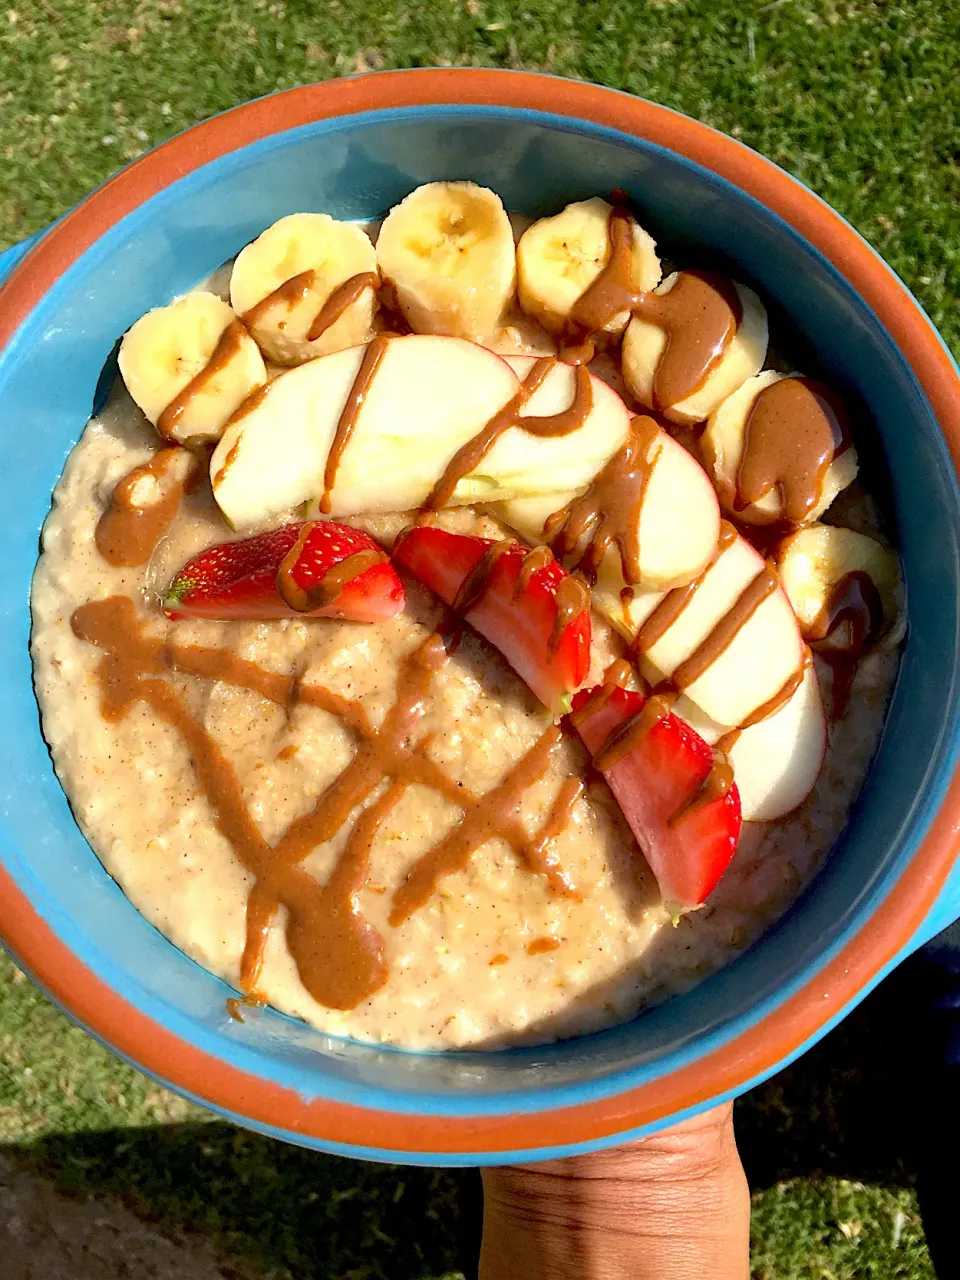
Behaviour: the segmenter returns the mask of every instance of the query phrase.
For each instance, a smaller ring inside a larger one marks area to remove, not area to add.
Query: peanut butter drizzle
[[[487,545],[473,569],[466,575],[457,592],[451,607],[456,614],[463,617],[480,602],[490,585],[493,573],[501,557],[519,548],[517,543],[505,540],[492,542]]]
[[[274,389],[277,379],[273,378],[254,390],[244,399],[226,422],[224,430],[257,409]],[[215,488],[231,463],[236,446],[235,444],[214,483]]]
[[[830,713],[833,720],[839,719],[846,710],[861,654],[879,637],[883,629],[884,617],[882,599],[871,577],[863,571],[854,571],[842,576],[831,590],[825,606],[804,633],[810,644],[831,668]]]
[[[465,868],[473,852],[489,841],[500,838],[513,845],[524,862],[537,868],[539,839],[528,836],[518,818],[517,813],[523,793],[545,773],[551,757],[562,741],[562,730],[553,724],[541,736],[531,749],[511,770],[499,785],[475,801],[469,812],[457,827],[416,862],[395,894],[389,922],[393,926],[400,925],[431,898],[441,879]],[[555,865],[544,864],[543,869],[554,892],[567,896],[578,897],[578,892]]]
[[[625,311],[632,311],[644,295],[634,287],[632,255],[634,219],[628,209],[621,205],[613,205],[608,220],[608,235],[610,243],[610,253],[607,261],[599,274],[576,302],[569,315],[574,326],[573,341],[580,340],[585,346],[590,342],[589,335],[602,331],[613,318]]]
[[[649,696],[640,711],[623,724],[613,729],[593,758],[594,767],[602,772],[614,766],[634,749],[656,725],[668,717],[679,695],[675,690],[668,690]]]
[[[277,572],[276,583],[278,593],[288,606],[302,613],[310,613],[333,604],[347,584],[366,570],[386,560],[384,553],[377,548],[368,548],[350,555],[330,567],[320,580],[307,587],[301,586],[294,578],[293,571],[311,534],[319,522],[309,521],[303,525],[296,541],[282,561]]]
[[[699,270],[681,271],[668,294],[638,291],[633,282],[632,248],[635,220],[623,205],[614,205],[608,218],[609,258],[599,274],[574,305],[570,315],[570,327],[560,352],[563,361],[579,365],[590,362],[596,351],[595,341],[614,317],[626,311],[660,327],[668,338],[654,375],[653,398],[656,409],[666,409],[698,391],[722,359],[742,320],[742,305],[734,284],[716,273]]]
[[[775,566],[768,560],[761,571],[745,588],[726,615],[720,619],[708,635],[690,656],[673,671],[670,682],[681,691],[689,687],[723,654],[762,603],[776,591],[779,581]]]
[[[593,691],[589,699],[578,709],[572,712],[570,718],[575,728],[582,718],[586,718],[605,706],[618,688],[627,688],[632,678],[644,683],[628,658],[619,658],[613,660],[604,672],[601,685]]]
[[[700,575],[684,586],[675,588],[667,593],[644,622],[634,641],[634,650],[639,654],[649,651],[679,618],[689,604],[720,556],[731,546],[738,536],[735,528],[728,522],[722,520],[717,548],[710,562]]]
[[[174,672],[218,681],[249,690],[287,710],[300,702],[320,708],[338,717],[359,735],[372,736],[375,732],[361,703],[343,697],[318,685],[305,685],[297,678],[270,672],[225,650],[200,646],[172,644],[142,635],[133,602],[128,597],[117,596],[83,606],[74,614],[73,629],[77,635],[107,652],[129,635],[134,635],[137,661],[143,675],[161,675]]]
[[[698,270],[681,271],[670,291],[662,295],[648,293],[640,296],[632,309],[635,315],[658,326],[666,333],[667,343],[656,368],[653,385],[654,406],[662,411],[684,400],[699,390],[723,358],[742,320],[742,306],[736,289],[730,281],[713,272]]]
[[[622,657],[613,660],[606,669],[603,676],[603,686],[612,688],[626,688],[632,679],[637,679],[637,673],[633,665],[628,658]]]
[[[172,480],[166,473],[175,460],[186,455],[186,451],[178,447],[169,447],[161,450],[145,463],[136,467],[114,487],[108,506],[99,519],[95,532],[95,544],[102,558],[115,567],[139,566],[146,563],[176,515],[184,494],[189,492],[202,467],[198,457],[181,480]],[[157,498],[142,505],[135,505],[136,492],[140,482],[154,480],[159,489]]]
[[[552,415],[522,415],[522,410],[559,361],[554,357],[544,357],[537,360],[515,395],[477,434],[457,451],[424,503],[424,512],[433,512],[449,504],[460,481],[475,470],[498,439],[513,426],[540,438],[560,437],[571,433],[583,426],[593,407],[593,395],[589,372],[584,369],[577,368],[574,400],[568,408]]]
[[[308,297],[316,282],[316,272],[311,268],[287,279],[253,306],[244,312],[241,317],[245,325],[250,328],[259,323],[270,312],[282,305],[290,312]]]
[[[531,838],[515,814],[524,790],[542,775],[560,738],[555,726],[547,731],[498,788],[481,797],[458,785],[424,754],[424,741],[414,741],[425,711],[430,681],[447,657],[444,637],[435,632],[405,660],[400,672],[396,699],[379,729],[372,726],[361,704],[295,678],[269,672],[227,651],[168,643],[145,635],[131,598],[118,596],[80,606],[70,620],[75,635],[104,651],[98,669],[102,713],[109,722],[120,721],[135,702],[143,702],[178,733],[191,755],[197,781],[212,810],[215,825],[232,846],[241,864],[257,879],[247,903],[247,933],[241,968],[242,987],[254,992],[261,970],[267,937],[281,904],[287,908],[286,940],[306,989],[321,1003],[340,1010],[354,1007],[381,987],[388,977],[382,937],[361,917],[358,896],[366,882],[372,845],[382,824],[408,786],[418,783],[433,788],[464,811],[462,821],[424,860],[440,856],[426,877],[421,867],[416,893],[468,860],[473,850],[495,835],[512,843],[530,869],[542,870],[554,892],[575,896],[577,892],[546,848],[558,830],[556,808],[539,834]],[[285,708],[304,702],[332,712],[358,733],[356,756],[307,813],[296,819],[274,847],[267,844],[247,811],[239,778],[218,744],[193,717],[178,690],[162,676],[174,673],[196,675],[250,689]],[[326,885],[321,885],[298,865],[319,845],[327,841],[386,783],[385,790],[357,817],[344,850]],[[399,892],[406,904],[404,918],[432,892],[412,903],[410,882]]]
[[[557,588],[555,600],[556,610],[553,625],[547,646],[549,654],[556,652],[568,627],[583,613],[590,610],[591,599],[589,590],[581,579],[572,573],[562,578]]]
[[[617,545],[624,581],[630,586],[639,583],[641,577],[639,527],[645,493],[660,451],[660,428],[649,416],[638,416],[631,421],[627,442],[603,467],[584,494],[550,515],[544,525],[543,538],[550,543],[557,558],[562,559],[572,554],[588,531],[593,531],[576,567],[589,584],[595,583],[600,566],[610,545]]]
[[[532,956],[545,953],[551,952],[559,948],[561,944],[557,938],[550,936],[543,936],[532,940],[526,947],[527,954]]]
[[[584,793],[584,785],[579,778],[570,776],[564,779],[556,799],[536,839],[527,846],[526,857],[530,866],[549,878],[558,877],[561,883],[568,884],[555,854],[551,852],[551,846],[557,837],[569,826],[576,805]],[[580,900],[581,895],[577,892],[566,894]]]
[[[375,272],[362,272],[349,278],[334,289],[312,321],[306,333],[306,341],[313,342],[320,338],[360,297],[367,288],[376,289],[379,285],[379,275]],[[242,319],[248,327],[254,326],[273,310],[284,304],[289,312],[306,299],[317,284],[317,274],[315,270],[309,269],[288,279],[243,314]],[[279,329],[285,327],[285,322],[280,322]]]
[[[732,766],[723,752],[714,747],[711,766],[695,789],[668,819],[668,827],[676,827],[712,802],[720,800],[727,795],[734,783],[734,774]]]
[[[630,613],[630,607],[633,601],[635,593],[632,587],[626,586],[621,589],[619,593],[621,604],[621,616],[624,627],[629,627],[631,622]]]
[[[519,599],[526,591],[534,574],[547,567],[553,562],[554,557],[550,548],[544,544],[528,550],[521,563],[514,589],[513,596],[514,600]]]
[[[157,432],[166,440],[175,443],[174,431],[183,415],[196,396],[201,393],[210,381],[227,366],[240,351],[243,339],[247,336],[247,331],[242,321],[238,318],[230,322],[223,331],[211,356],[204,368],[199,371],[161,412],[156,423]]]
[[[742,731],[739,727],[735,727],[722,736],[715,744],[715,750],[724,754],[728,755],[735,745],[739,738]]]
[[[378,289],[380,278],[378,272],[364,272],[355,274],[336,288],[331,294],[311,324],[307,334],[307,341],[316,341],[360,298],[366,289]]]
[[[390,338],[379,334],[367,346],[356,376],[341,413],[326,461],[324,473],[324,489],[319,503],[320,511],[327,515],[331,509],[331,495],[342,456],[354,432],[360,411],[367,396],[386,353]]]
[[[811,646],[823,655],[840,654],[853,657],[863,652],[881,633],[884,621],[883,604],[878,590],[869,574],[862,571],[853,571],[842,576],[830,591],[825,607],[804,633]]]
[[[755,399],[747,418],[742,452],[736,478],[735,510],[740,511],[776,488],[784,519],[791,524],[801,524],[820,499],[825,476],[833,459],[849,447],[842,408],[827,388],[807,377],[783,378],[764,388]]]
[[[799,687],[812,663],[812,656],[809,647],[805,646],[799,668],[784,683],[781,689],[744,719],[738,728],[738,732],[757,724],[773,715],[787,703]]]
[[[557,358],[563,363],[574,366],[588,365],[597,354],[597,346],[594,338],[589,335],[581,338],[568,337],[559,339]]]

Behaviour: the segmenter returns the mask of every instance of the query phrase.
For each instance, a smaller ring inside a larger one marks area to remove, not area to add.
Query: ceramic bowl
[[[839,216],[775,166],[736,142],[657,105],[585,84],[509,72],[428,70],[382,74],[302,88],[240,107],[197,126],[132,163],[38,239],[7,254],[0,318],[0,508],[4,513],[0,583],[0,933],[18,962],[88,1031],[164,1084],[260,1131],[327,1151],[407,1162],[477,1164],[586,1151],[640,1135],[744,1090],[790,1060],[835,1023],[906,951],[960,913],[957,671],[960,580],[960,379],[935,331],[903,284]],[[347,219],[375,218],[418,183],[455,176],[496,188],[509,208],[543,215],[568,201],[625,187],[655,235],[691,255],[727,262],[789,316],[825,373],[859,395],[876,424],[875,449],[885,457],[909,596],[910,633],[882,744],[851,822],[813,883],[778,925],[736,962],[692,991],[615,1030],[540,1049],[490,1053],[413,1054],[334,1039],[269,1009],[239,1025],[225,1013],[226,986],[178,952],[131,906],[83,840],[55,776],[38,723],[28,651],[30,582],[52,487],[98,396],[98,381],[118,336],[144,311],[186,290],[282,214],[316,208]]]

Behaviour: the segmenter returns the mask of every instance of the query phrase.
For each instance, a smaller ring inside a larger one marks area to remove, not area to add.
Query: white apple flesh
[[[459,338],[415,335],[390,339],[381,364],[357,416],[354,431],[340,461],[332,491],[332,515],[407,509],[421,504],[455,452],[474,435],[519,391],[519,381],[506,362],[486,349]],[[327,456],[366,349],[360,346],[318,358],[278,376],[255,406],[228,426],[211,461],[211,480],[217,503],[234,528],[242,530],[321,495]]]
[[[803,654],[797,620],[780,588],[758,608],[722,656],[678,699],[672,710],[712,745],[730,729],[782,689],[799,668]],[[805,798],[819,773],[826,741],[826,725],[816,673],[812,668],[786,705],[763,722],[742,731],[732,757],[744,820],[770,820],[791,811]],[[698,647],[763,567],[761,556],[740,536],[720,554],[679,617],[644,657],[644,672],[655,682],[668,676]],[[618,553],[613,547],[604,558],[593,593],[593,604],[627,640],[632,640],[666,593],[641,588],[627,604],[619,595],[623,585]],[[541,541],[545,519],[576,495],[567,492],[497,504],[495,513],[530,542]]]
[[[819,682],[815,669],[811,665],[796,692],[785,705],[768,718],[742,731],[729,753],[740,795],[743,819],[750,821],[771,821],[789,814],[804,801],[815,784],[822,766],[827,747],[827,728]]]
[[[799,668],[803,655],[803,644],[794,612],[782,588],[778,587],[758,606],[715,660],[684,691],[687,697],[720,726],[733,727],[743,722],[760,706],[775,696]],[[762,557],[739,535],[710,567],[685,609],[659,640],[644,653],[644,663],[656,678],[666,679],[697,650],[765,566]]]
[[[643,495],[638,536],[640,556],[640,581],[637,585],[646,592],[663,590],[689,582],[701,572],[716,551],[720,522],[719,504],[709,478],[694,458],[665,432],[658,433],[658,454]],[[533,540],[541,540],[545,518],[571,500],[578,491],[562,482],[562,468],[555,468],[549,478],[557,483],[548,501],[539,499],[525,507],[523,499],[516,513],[501,508],[502,518]],[[560,364],[526,406],[525,413],[551,413],[571,401],[574,369]],[[616,405],[624,416],[621,445],[625,439],[629,414],[619,397],[607,384],[592,376],[595,412],[601,422],[612,424]],[[606,553],[600,574],[603,586],[618,595],[627,585],[620,570],[619,554],[613,546]],[[509,363],[523,379],[536,362],[531,357],[511,357]],[[562,401],[554,404],[541,399],[563,380],[571,384]],[[517,446],[516,453],[535,465],[532,447],[545,443],[527,435],[523,455]],[[510,445],[511,431],[499,444]],[[539,515],[539,523],[535,532],[530,523]],[[617,450],[611,448],[604,462]],[[608,432],[604,448],[613,434]]]
[[[520,380],[506,360],[482,347],[459,338],[428,335],[389,338],[382,360],[357,414],[353,432],[339,462],[331,494],[332,516],[412,509],[422,505],[454,456],[520,391]],[[228,426],[211,462],[211,478],[216,500],[234,528],[248,528],[322,494],[325,463],[366,348],[358,347],[314,360],[279,376],[255,404]],[[630,415],[615,391],[591,376],[592,408],[581,425],[565,435],[538,437],[519,428],[507,428],[473,471],[458,484],[451,500],[454,505],[503,499],[567,487],[584,489],[626,438]],[[569,408],[575,399],[575,371],[558,364],[524,408],[526,414],[551,415]]]
[[[580,427],[564,435],[540,437],[518,426],[508,429],[493,445],[472,476],[465,477],[456,488],[453,501],[460,503],[508,499],[512,497],[585,487],[627,438],[631,416],[621,398],[602,380],[590,374],[591,408]],[[577,383],[576,368],[558,362],[523,406],[519,417],[549,417],[563,413],[575,403]],[[531,356],[508,356],[503,358],[522,383],[538,360]]]

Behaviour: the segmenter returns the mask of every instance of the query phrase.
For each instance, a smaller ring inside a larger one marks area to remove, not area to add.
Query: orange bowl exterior
[[[881,906],[849,944],[808,983],[732,1043],[651,1084],[601,1100],[545,1112],[462,1118],[382,1112],[326,1101],[312,1101],[226,1064],[159,1027],[88,971],[39,917],[0,867],[0,921],[6,940],[36,978],[83,1025],[131,1061],[183,1091],[252,1123],[349,1147],[371,1131],[383,1151],[466,1155],[571,1146],[646,1127],[744,1087],[793,1054],[847,1007],[883,968],[908,947],[931,909],[957,857],[960,822],[960,780],[956,776],[920,849]],[[189,130],[132,163],[56,224],[11,276],[1,292],[0,348],[59,277],[102,233],[137,206],[190,171],[258,139],[318,120],[375,110],[453,103],[535,110],[597,123],[656,143],[696,162],[753,196],[807,239],[846,277],[892,336],[933,407],[955,466],[960,473],[960,382],[943,347],[904,286],[849,226],[822,201],[758,154],[724,135],[661,106],[597,86],[542,76],[501,71],[437,69],[383,73],[299,88],[238,107]]]

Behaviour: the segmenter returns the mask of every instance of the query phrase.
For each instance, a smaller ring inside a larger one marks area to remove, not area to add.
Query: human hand
[[[479,1280],[702,1280],[746,1280],[749,1275],[749,1191],[736,1148],[730,1103],[661,1133],[616,1149],[566,1159],[484,1170],[484,1222]]]

